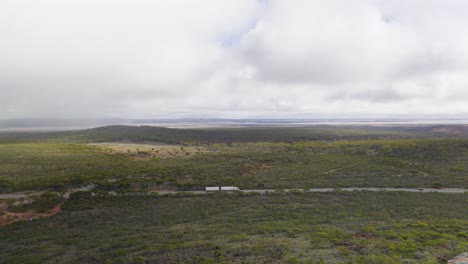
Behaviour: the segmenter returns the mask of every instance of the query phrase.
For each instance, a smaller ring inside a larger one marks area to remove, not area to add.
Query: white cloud
[[[254,0],[205,0],[201,1],[173,0],[150,1],[140,0],[5,0],[0,3],[0,118],[13,116],[84,115],[115,115],[149,117],[176,113],[242,115],[288,113],[445,113],[468,112],[468,76],[468,2],[461,0],[421,0],[409,1],[359,0],[355,1],[281,0],[258,1]]]

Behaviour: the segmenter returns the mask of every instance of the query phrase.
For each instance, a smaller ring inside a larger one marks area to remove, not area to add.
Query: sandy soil
[[[121,153],[130,155],[136,159],[164,158],[185,157],[189,157],[194,155],[198,153],[204,153],[209,152],[205,147],[197,146],[190,146],[172,145],[161,143],[138,143],[116,142],[108,142],[104,143],[94,143],[89,145],[97,146],[103,149],[104,152],[115,153]]]

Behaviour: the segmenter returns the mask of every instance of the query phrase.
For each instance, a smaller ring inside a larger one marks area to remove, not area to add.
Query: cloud
[[[406,98],[392,89],[383,89],[381,90],[373,90],[361,91],[341,92],[330,95],[328,98],[331,101],[337,101],[342,100],[340,101],[353,100],[360,100],[378,102],[389,102],[402,101],[410,98],[406,97]]]
[[[247,35],[244,42],[243,51],[246,60],[258,67],[262,79],[284,82],[310,82],[328,84],[338,83],[381,76],[389,73],[389,66],[395,64],[395,56],[402,56],[399,45],[405,41],[403,34],[397,31],[393,25],[384,21],[377,8],[363,1],[350,2],[336,1],[310,1],[295,0],[291,1],[271,1],[269,8],[257,23],[257,27]],[[391,43],[391,39],[397,39],[400,43]]]
[[[105,116],[114,115],[144,117],[189,113],[248,116],[257,113],[274,114],[303,113],[451,113],[468,112],[468,89],[468,18],[465,13],[468,3],[462,0],[421,0],[409,1],[359,0],[355,1],[281,0],[206,0],[202,1],[90,0],[8,0],[0,2],[0,118],[20,116]]]

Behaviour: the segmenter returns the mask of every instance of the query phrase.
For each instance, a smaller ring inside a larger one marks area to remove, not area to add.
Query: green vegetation
[[[49,210],[58,204],[62,202],[63,202],[63,198],[58,195],[59,194],[45,192],[37,197],[29,203],[20,203],[16,205],[14,203],[8,207],[8,210],[12,212],[24,212],[29,210],[33,210],[39,213],[41,213],[45,212]],[[9,202],[12,203],[11,199]]]
[[[144,127],[112,126],[96,129],[67,132],[0,134],[0,193],[20,191],[49,191],[35,197],[0,202],[0,263],[307,263],[444,263],[451,257],[468,250],[468,198],[467,194],[341,191],[339,187],[399,187],[468,188],[468,141],[464,128],[416,127],[399,128],[353,127],[200,129],[191,130]],[[164,196],[144,194],[150,190],[199,190],[211,185],[233,185],[245,189],[269,189],[331,187],[335,191],[327,193],[309,193],[276,191],[263,195],[238,192],[201,195],[178,194]],[[94,193],[83,191],[72,193],[67,200],[57,194],[89,184],[95,184]],[[116,197],[109,196],[109,191],[118,192]]]
[[[394,131],[390,129],[377,128],[347,127],[318,127],[308,128],[304,127],[288,128],[255,127],[245,128],[222,128],[200,129],[175,129],[145,126],[138,127],[124,126],[109,126],[66,134],[62,137],[71,140],[76,140],[97,142],[129,140],[135,142],[147,140],[178,144],[181,143],[219,143],[242,142],[288,142],[312,140],[363,139],[388,137],[397,138],[410,137],[416,133],[412,131]]]
[[[200,147],[192,146],[189,155],[184,146],[176,147],[172,146],[171,152],[162,159],[160,148],[145,145],[146,151],[120,152],[102,147],[81,144],[44,141],[29,143],[0,143],[0,192],[8,192],[24,190],[53,190],[60,191],[65,188],[78,187],[92,183],[106,190],[144,190],[157,188],[162,185],[167,188],[180,190],[201,189],[208,185],[234,185],[244,189],[283,188],[340,187],[468,187],[468,139],[405,139],[401,140],[389,139],[380,140],[365,140],[315,141],[284,143],[222,143],[204,144]]]
[[[340,140],[385,139],[446,138],[466,138],[468,134],[468,126],[457,125],[447,126],[436,125],[402,126],[336,126],[316,125],[309,127],[266,127],[218,128],[178,129],[148,126],[109,126],[77,131],[59,132],[26,132],[0,133],[0,142],[17,142],[45,140],[77,142],[104,142],[127,141],[135,142],[148,141],[164,142],[174,144],[195,144],[218,143],[247,142],[289,142],[323,140],[329,141]]]
[[[366,192],[331,192],[327,193],[308,193],[255,195],[227,194],[191,196],[159,196],[86,198],[82,195],[66,202],[61,213],[51,218],[18,223],[3,227],[0,239],[0,259],[6,263],[196,263],[230,263],[234,261],[249,263],[443,263],[449,258],[468,250],[467,236],[468,224],[467,194],[456,195],[428,193]]]
[[[64,143],[60,143],[41,142],[39,143],[6,143],[0,144],[0,191],[7,192],[19,190],[37,190],[50,189],[59,191],[71,186],[78,186],[107,177],[119,177],[121,174],[127,176],[129,171],[135,170],[135,168],[130,169],[131,165],[127,159],[118,155],[111,155],[98,151],[96,148],[84,145]]]

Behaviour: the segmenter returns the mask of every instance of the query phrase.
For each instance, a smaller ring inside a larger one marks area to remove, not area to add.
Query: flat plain
[[[377,127],[240,128],[178,129],[113,126],[80,131],[29,133],[0,133],[0,193],[44,193],[26,198],[0,201],[3,219],[0,258],[8,263],[76,263],[81,261],[119,263],[442,263],[451,257],[468,250],[467,238],[468,221],[467,194],[341,191],[345,187],[441,188],[468,188],[468,139],[463,126]],[[204,190],[205,186],[224,186],[236,186],[242,189],[275,189],[279,191],[263,195],[239,192],[204,195],[178,194],[159,196],[148,191],[165,191]],[[332,188],[336,190],[326,193],[282,192],[281,189]],[[14,213],[20,214],[25,212],[43,213],[45,217],[31,217],[32,221],[15,221]],[[89,185],[95,186],[92,192],[75,192],[67,200],[59,195],[67,191]]]

